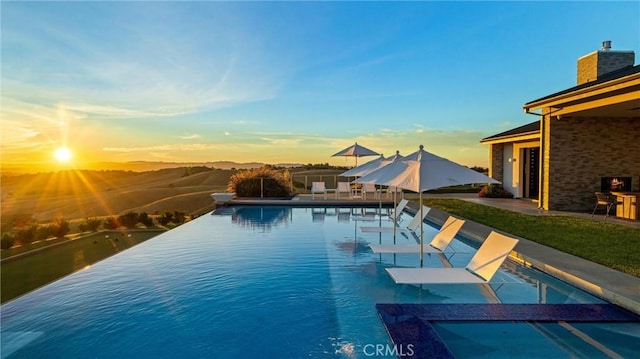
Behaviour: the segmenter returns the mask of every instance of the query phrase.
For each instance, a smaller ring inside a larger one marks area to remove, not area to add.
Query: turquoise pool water
[[[377,216],[372,209],[332,208],[232,207],[205,215],[82,271],[71,275],[2,306],[1,330],[2,358],[150,358],[169,357],[192,358],[342,358],[393,357],[392,352],[372,349],[393,347],[375,310],[375,303],[602,303],[598,299],[541,273],[507,262],[494,279],[505,283],[488,286],[446,285],[423,287],[396,285],[383,269],[392,266],[417,266],[418,255],[377,255],[368,250],[367,243],[392,243],[392,234],[362,233],[358,226],[391,225],[385,216]],[[458,357],[547,357],[611,357],[611,353],[629,358],[640,351],[640,325],[627,323],[573,324],[569,329],[560,324],[498,323],[435,323],[435,328]],[[451,245],[458,253],[442,258],[434,256],[425,258],[425,266],[442,266],[444,260],[455,266],[464,266],[476,250],[461,237]],[[413,237],[397,235],[397,243],[412,243]],[[425,236],[429,239],[437,230],[425,225]],[[575,328],[589,338],[576,334]]]

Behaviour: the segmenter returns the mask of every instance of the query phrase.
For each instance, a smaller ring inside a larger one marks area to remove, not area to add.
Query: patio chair
[[[418,213],[415,214],[412,220],[408,223],[406,227],[396,227],[395,229],[397,232],[401,232],[406,233],[406,232],[413,233],[419,228],[420,224],[424,219],[431,208],[422,205],[422,216]],[[360,227],[361,231],[366,232],[394,232],[394,227],[388,226],[374,226],[372,227]]]
[[[605,222],[607,218],[612,207],[617,204],[617,199],[615,195],[608,195],[604,193],[600,192],[595,192],[596,198],[596,203],[592,212],[592,218],[599,206],[604,206],[606,209]]]
[[[492,278],[518,242],[517,239],[497,233],[492,231],[468,264],[465,268],[387,268],[386,270],[397,284],[487,284]]]
[[[339,199],[341,194],[343,193],[347,193],[349,199],[353,198],[352,193],[351,186],[349,182],[337,182],[337,187],[335,191],[336,195],[336,199]]]
[[[377,191],[375,184],[371,183],[363,183],[362,186],[361,190],[363,198],[365,201],[367,198],[367,193],[373,194],[373,197],[375,200]]]
[[[315,199],[315,194],[318,193],[322,193],[324,197],[325,201],[327,197],[327,190],[325,186],[325,182],[312,182],[311,192],[312,196],[312,199]]]
[[[450,244],[465,222],[466,221],[450,216],[448,218],[438,232],[429,243],[423,246],[423,253],[431,253],[435,254],[442,253]],[[374,253],[420,253],[420,244],[402,245],[382,245],[370,244],[369,246]]]

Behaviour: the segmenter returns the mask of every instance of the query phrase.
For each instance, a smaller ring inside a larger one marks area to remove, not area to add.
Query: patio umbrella
[[[484,183],[501,183],[485,175],[449,160],[425,151],[421,144],[418,151],[405,157],[405,160],[393,162],[354,181],[356,183],[373,183],[382,185],[398,187],[419,193],[420,209],[422,211],[422,192],[434,189],[465,184]],[[420,262],[422,267],[423,259],[423,225],[421,221],[420,236]]]
[[[364,164],[360,165],[338,175],[338,176],[347,177],[351,176],[360,177],[366,175],[391,163],[397,161],[404,159],[404,157],[399,154],[399,151],[396,151],[396,154],[391,156],[385,159],[382,154],[377,158]],[[395,208],[397,197],[397,193],[394,193],[394,208]],[[379,199],[380,205],[380,210],[382,209],[382,205],[381,192]],[[395,230],[394,232],[394,243],[395,241]],[[396,221],[394,221],[394,228],[396,224]]]
[[[385,159],[381,153],[379,157],[375,159],[360,165],[352,168],[338,175],[338,176],[343,177],[360,177],[369,173],[379,168],[384,165]]]
[[[350,156],[356,158],[356,162],[355,166],[357,166],[357,161],[358,157],[372,156],[379,155],[378,153],[360,145],[356,143],[355,144],[344,149],[332,155],[332,157],[339,156]]]

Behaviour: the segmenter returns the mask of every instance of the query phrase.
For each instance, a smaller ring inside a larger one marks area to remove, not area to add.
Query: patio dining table
[[[616,216],[622,218],[634,220],[640,220],[640,192],[611,192],[611,194],[617,196]]]

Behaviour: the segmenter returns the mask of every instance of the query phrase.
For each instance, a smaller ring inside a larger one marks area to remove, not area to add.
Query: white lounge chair
[[[349,182],[337,182],[337,187],[335,191],[336,195],[336,199],[339,199],[342,193],[346,193],[351,200],[352,196],[351,185]]]
[[[423,246],[423,253],[442,253],[450,244],[465,222],[466,221],[449,216],[448,218],[438,232],[429,243]],[[369,244],[370,247],[374,253],[420,253],[420,244],[400,245],[383,245]]]
[[[312,182],[311,192],[312,196],[312,199],[315,199],[315,194],[318,193],[322,193],[324,197],[325,201],[327,197],[327,190],[324,182]]]
[[[392,209],[390,216],[389,216],[391,220],[395,221],[399,221],[400,217],[403,213],[404,209],[409,202],[408,200],[404,199],[402,199],[397,205],[394,209]]]
[[[421,222],[423,221],[430,209],[430,208],[422,205],[422,216],[419,212],[415,214],[413,218],[410,222],[406,227],[396,227],[395,230],[398,232],[410,232],[414,233],[419,227]],[[372,227],[359,227],[364,232],[394,232],[394,227],[384,226],[374,226]]]
[[[397,284],[484,284],[489,282],[495,274],[501,265],[518,242],[517,239],[497,233],[492,231],[468,264],[465,268],[387,268],[386,270]]]
[[[377,190],[375,184],[371,183],[363,183],[361,188],[363,199],[366,200],[367,198],[367,193],[372,194],[374,199],[376,198],[376,194]]]

